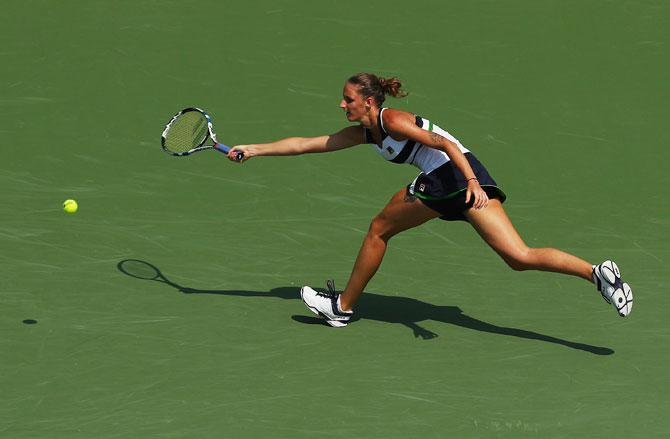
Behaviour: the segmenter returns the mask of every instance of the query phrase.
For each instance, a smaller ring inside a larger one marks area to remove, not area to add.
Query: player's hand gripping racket
[[[177,156],[186,156],[199,151],[210,149],[214,149],[226,154],[230,151],[230,147],[218,142],[214,132],[210,116],[204,111],[198,108],[185,108],[177,113],[167,124],[162,134],[161,143],[163,150],[172,155]],[[245,155],[242,151],[238,151],[236,157],[236,161],[241,161]]]

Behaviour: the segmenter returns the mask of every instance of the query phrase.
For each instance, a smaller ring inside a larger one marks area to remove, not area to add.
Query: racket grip
[[[217,143],[215,144],[214,145],[214,149],[215,149],[225,154],[227,154],[231,149],[231,148],[223,144]],[[241,151],[237,151],[236,157],[236,161],[240,161],[244,158],[244,153]]]

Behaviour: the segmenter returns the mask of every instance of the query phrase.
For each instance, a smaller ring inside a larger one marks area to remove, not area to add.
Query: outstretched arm
[[[255,156],[272,156],[295,155],[310,153],[315,153],[330,152],[343,149],[364,143],[364,135],[362,126],[349,126],[332,135],[313,137],[292,137],[265,144],[255,144],[239,145],[232,147],[228,154],[229,160],[236,161],[236,156],[238,151],[242,151],[244,154],[243,162]]]

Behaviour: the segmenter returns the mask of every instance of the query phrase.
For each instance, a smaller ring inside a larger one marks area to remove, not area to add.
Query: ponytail
[[[395,77],[388,78],[378,77],[383,92],[385,95],[389,95],[395,98],[404,97],[408,95],[405,91],[401,90],[402,84],[399,79]]]
[[[365,98],[372,96],[377,104],[377,105],[381,106],[385,100],[385,96],[389,95],[396,98],[407,96],[407,93],[402,89],[402,84],[398,78],[394,77],[386,78],[377,76],[371,73],[359,73],[349,78],[347,82],[359,86],[359,93]]]

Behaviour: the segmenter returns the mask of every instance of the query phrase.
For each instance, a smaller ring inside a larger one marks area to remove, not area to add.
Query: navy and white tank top
[[[415,166],[420,169],[423,173],[427,174],[451,160],[445,152],[427,146],[409,139],[400,141],[394,139],[385,131],[383,123],[383,113],[387,108],[381,108],[378,119],[382,137],[382,146],[376,144],[369,129],[364,128],[367,143],[372,144],[380,155],[387,160],[394,163],[407,163]],[[464,153],[470,152],[456,138],[430,121],[419,116],[415,116],[416,125],[422,129],[436,133],[446,138],[457,146]]]

